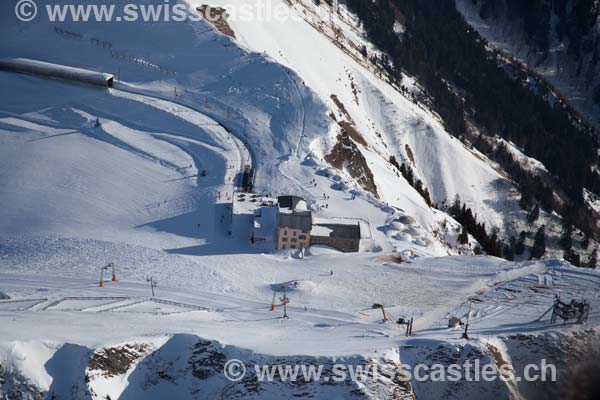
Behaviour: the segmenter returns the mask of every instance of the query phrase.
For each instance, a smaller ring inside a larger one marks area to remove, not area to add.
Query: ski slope
[[[402,347],[398,360],[411,364],[414,349],[429,346],[434,349],[440,342],[462,347],[461,328],[447,328],[446,321],[451,315],[466,319],[469,298],[474,299],[470,322],[471,346],[502,343],[505,337],[578,332],[578,325],[550,324],[548,314],[542,321],[537,321],[552,303],[554,293],[565,299],[586,298],[591,301],[592,311],[587,327],[598,326],[600,273],[574,268],[560,261],[532,262],[517,264],[485,257],[445,257],[398,264],[368,253],[360,255],[316,254],[303,260],[277,255],[183,257],[143,247],[95,241],[43,238],[24,241],[17,239],[5,240],[0,248],[3,264],[13,266],[0,274],[3,290],[12,300],[0,301],[0,338],[0,362],[43,390],[53,389],[62,397],[77,380],[50,367],[66,356],[80,371],[89,370],[88,361],[91,354],[119,346],[147,346],[139,357],[158,364],[153,368],[166,368],[171,352],[168,344],[188,334],[191,342],[207,339],[228,352],[228,357],[253,361],[252,355],[290,360],[318,358],[367,359],[389,362],[393,348]],[[114,398],[135,391],[139,397],[160,398],[162,392],[134,378],[137,361],[120,380],[104,382],[100,375],[89,382],[99,398],[108,392]],[[289,288],[289,319],[282,319],[281,299],[276,298],[276,311],[270,311],[271,287],[285,285]],[[98,288],[98,266],[109,260],[117,263],[118,282],[105,281],[105,288]],[[415,337],[404,337],[404,329],[393,322],[400,317],[415,317]],[[189,386],[201,383],[189,376],[172,388],[183,398],[190,398]],[[150,288],[143,280],[148,274],[157,278],[156,301],[150,300]],[[16,299],[46,298],[27,309],[19,308]],[[373,303],[386,304],[390,321],[383,323],[380,310],[370,309]],[[62,380],[70,383],[64,389],[56,387]],[[178,351],[181,357],[188,357],[184,346]],[[77,343],[73,348],[61,343]],[[521,353],[508,353],[516,358]]]
[[[6,156],[2,158],[2,232],[23,235],[55,234],[59,235],[120,240],[161,248],[175,248],[224,237],[227,231],[216,220],[226,214],[225,205],[216,200],[218,192],[231,194],[236,184],[235,179],[249,155],[242,151],[237,139],[208,117],[173,103],[115,90],[108,91],[76,86],[61,82],[48,82],[36,77],[3,73],[5,87],[20,91],[41,93],[40,104],[25,102],[13,106],[1,119],[3,148]],[[204,215],[206,225],[198,227],[194,221],[194,215]],[[201,176],[205,169],[208,175]]]

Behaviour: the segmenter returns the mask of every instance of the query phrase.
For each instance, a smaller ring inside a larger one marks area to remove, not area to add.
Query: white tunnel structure
[[[110,74],[56,64],[24,58],[0,58],[0,69],[9,70],[54,78],[58,78],[71,81],[75,81],[107,87],[113,87],[114,76]]]

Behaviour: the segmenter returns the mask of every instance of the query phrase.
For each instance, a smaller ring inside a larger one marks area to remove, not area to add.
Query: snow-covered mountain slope
[[[118,79],[111,90],[0,70],[0,287],[0,395],[16,393],[61,398],[164,398],[169,395],[194,399],[204,393],[225,398],[288,398],[294,394],[319,398],[413,398],[440,390],[427,384],[398,385],[398,362],[424,362],[441,347],[462,357],[493,358],[499,335],[572,335],[582,328],[535,321],[552,303],[557,292],[566,300],[586,298],[593,304],[588,327],[598,326],[600,273],[576,269],[561,261],[511,263],[489,257],[448,257],[464,250],[455,245],[460,226],[444,213],[430,207],[389,162],[391,156],[411,164],[438,203],[459,193],[488,224],[499,225],[517,205],[512,186],[486,159],[447,134],[435,116],[404,97],[360,59],[361,45],[347,53],[339,45],[353,39],[372,51],[345,13],[344,38],[336,45],[309,15],[282,23],[273,19],[258,23],[230,20],[236,40],[216,31],[208,22],[52,23],[41,19],[30,25],[15,21],[12,4],[2,3],[0,57],[24,57],[115,74]],[[367,225],[361,254],[346,254],[315,247],[302,259],[287,251],[277,254],[248,240],[249,221],[229,211],[241,168],[252,164],[257,170],[257,190],[275,195],[294,193],[306,197],[317,217],[356,218]],[[388,367],[390,373],[366,385],[257,385],[252,379],[236,384],[224,380],[222,361],[236,356],[246,363],[344,360],[353,365],[373,360]],[[469,301],[472,297],[471,342],[458,339],[463,329],[447,328],[448,317],[467,318]],[[506,386],[464,386],[460,393],[467,398],[480,398],[482,391],[506,394]],[[118,281],[99,287],[100,267],[114,262]],[[393,323],[401,317],[415,317],[415,338],[405,338],[403,327]],[[308,3],[292,2],[294,13],[327,12]],[[281,318],[283,287],[290,299],[288,319]],[[514,359],[536,361],[535,357],[516,349]],[[390,320],[383,323],[380,304],[386,307]],[[363,161],[357,168],[344,151]],[[147,278],[159,281],[153,294]],[[351,132],[338,143],[341,129]]]
[[[86,135],[100,139],[172,170],[192,164],[192,169],[175,171],[181,181],[158,178],[165,190],[161,192],[140,181],[130,185],[129,178],[121,180],[135,198],[135,213],[128,209],[124,218],[112,216],[123,225],[167,231],[186,238],[181,244],[189,246],[189,238],[209,240],[205,234],[191,231],[193,223],[182,228],[184,216],[203,208],[197,197],[228,191],[215,186],[218,178],[193,180],[195,171],[204,169],[195,127],[202,131],[212,124],[221,124],[246,145],[257,171],[257,189],[274,194],[294,193],[307,197],[320,216],[361,218],[372,223],[372,248],[407,250],[426,255],[445,255],[455,246],[458,227],[448,216],[430,208],[419,194],[402,179],[388,160],[392,152],[384,152],[385,145],[367,125],[369,121],[364,108],[356,108],[349,97],[352,92],[342,84],[328,88],[317,82],[305,82],[292,71],[261,54],[241,49],[228,37],[217,32],[205,21],[190,23],[163,22],[152,24],[137,22],[123,24],[63,22],[59,27],[45,21],[30,25],[15,23],[7,10],[3,29],[11,40],[2,43],[2,57],[24,57],[114,73],[118,81],[108,93],[77,86],[64,89],[65,82],[44,81],[41,89],[44,96],[35,102],[25,100],[42,82],[37,78],[2,72],[1,78],[16,96],[7,100],[3,108],[11,131],[33,123],[47,136],[62,126],[78,130],[83,123]],[[347,201],[350,194],[338,188],[361,189],[347,173],[330,171],[324,158],[335,144],[338,128],[327,114],[331,109],[325,105],[337,91],[339,95],[335,111],[344,120],[345,104],[366,140],[375,144],[358,145],[374,177],[379,200],[364,190],[357,191],[359,207]],[[41,220],[70,221],[77,225],[109,218],[104,211],[95,212],[88,198],[81,202],[68,192],[74,187],[65,181],[72,175],[96,188],[96,195],[111,192],[86,176],[100,166],[92,157],[79,175],[73,167],[74,159],[65,166],[69,175],[54,170],[52,179],[41,176],[43,182],[29,181],[31,191],[59,187],[68,188],[61,194],[80,204],[76,207],[64,207],[56,217],[46,212]],[[297,35],[316,34],[314,44],[322,46],[321,52],[333,51],[328,61],[337,67],[323,77],[334,83],[345,63],[360,72],[359,79],[369,79],[368,90],[376,90],[373,110],[385,103],[383,91],[406,107],[405,114],[412,113],[409,102],[359,65],[352,67],[352,60],[302,20],[297,23]],[[27,223],[28,214],[17,212],[15,208],[27,204],[41,214],[45,206],[29,203],[42,200],[42,196],[29,196],[30,191],[13,191],[3,211],[7,217],[4,221],[19,233],[29,228],[45,233],[72,234],[79,229],[48,223],[44,228]],[[36,157],[35,152],[47,152],[46,146],[60,145],[72,152],[80,152],[79,134],[56,137],[63,142],[28,142],[35,150],[13,144],[14,135],[4,139],[13,156],[37,169],[55,160]],[[415,230],[404,236],[390,226],[396,213],[413,217]],[[139,159],[118,151],[114,156],[130,158],[114,162],[106,157],[100,158],[121,171],[145,169],[131,163]],[[169,165],[161,156],[174,140],[185,154],[178,155],[183,161]],[[11,191],[27,174],[14,176],[7,169],[5,190]],[[441,134],[444,142],[461,152],[468,153],[459,143]],[[127,96],[123,92],[159,97],[163,102]],[[477,161],[484,176],[498,178],[489,167]],[[232,178],[214,165],[209,173],[221,174],[227,185]],[[162,247],[149,238],[148,245],[163,248],[175,248],[175,242]],[[335,207],[325,208],[322,200],[323,193]],[[139,244],[143,242],[127,234],[127,242]],[[101,118],[101,130],[93,127],[95,118]],[[116,196],[126,196],[128,191],[113,190]],[[219,147],[226,147],[222,133]],[[368,97],[361,104],[369,104],[373,95]],[[238,146],[228,146],[233,155]],[[61,204],[60,200],[54,199],[48,204]],[[170,186],[182,186],[168,193]],[[315,64],[314,74],[323,65]],[[129,140],[130,133],[140,134]],[[156,112],[174,114],[167,117]],[[122,202],[116,197],[112,205]],[[20,202],[18,196],[29,197]]]
[[[276,60],[292,69],[313,89],[332,111],[338,120],[352,122],[368,146],[358,145],[375,172],[375,181],[383,199],[410,212],[412,208],[403,200],[411,191],[402,178],[395,178],[395,168],[389,164],[390,155],[410,164],[431,193],[434,203],[451,202],[457,194],[468,203],[487,226],[496,226],[502,230],[507,222],[523,216],[517,204],[514,185],[507,179],[481,154],[468,148],[447,133],[437,117],[414,103],[385,81],[359,50],[364,46],[368,54],[378,54],[365,39],[356,22],[343,5],[333,9],[323,2],[318,6],[310,0],[294,0],[290,2],[293,17],[280,20],[251,20],[235,17],[243,6],[259,7],[260,0],[229,1],[225,0],[213,0],[209,3],[228,9],[231,16],[230,23],[240,43],[253,50],[267,53]],[[273,15],[289,2],[275,0],[265,5]],[[415,85],[409,76],[402,83],[410,88]]]

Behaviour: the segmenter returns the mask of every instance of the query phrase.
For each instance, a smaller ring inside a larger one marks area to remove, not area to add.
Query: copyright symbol
[[[246,372],[246,368],[243,362],[237,359],[234,359],[227,361],[224,367],[224,374],[226,378],[230,381],[235,382],[239,381],[244,378]]]
[[[15,13],[18,19],[25,22],[29,22],[35,18],[37,13],[37,6],[33,0],[19,0],[15,7]]]

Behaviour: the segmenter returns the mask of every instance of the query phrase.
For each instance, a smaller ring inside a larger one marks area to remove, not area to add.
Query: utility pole
[[[157,287],[157,281],[151,276],[146,278],[147,282],[149,282],[151,289],[152,293],[152,297],[154,297],[154,288]]]
[[[468,302],[469,300],[469,306],[466,324],[465,323],[465,328],[464,332],[462,336],[463,339],[469,340],[468,331],[469,324],[470,320],[471,310],[472,305],[472,301],[469,297]]]

